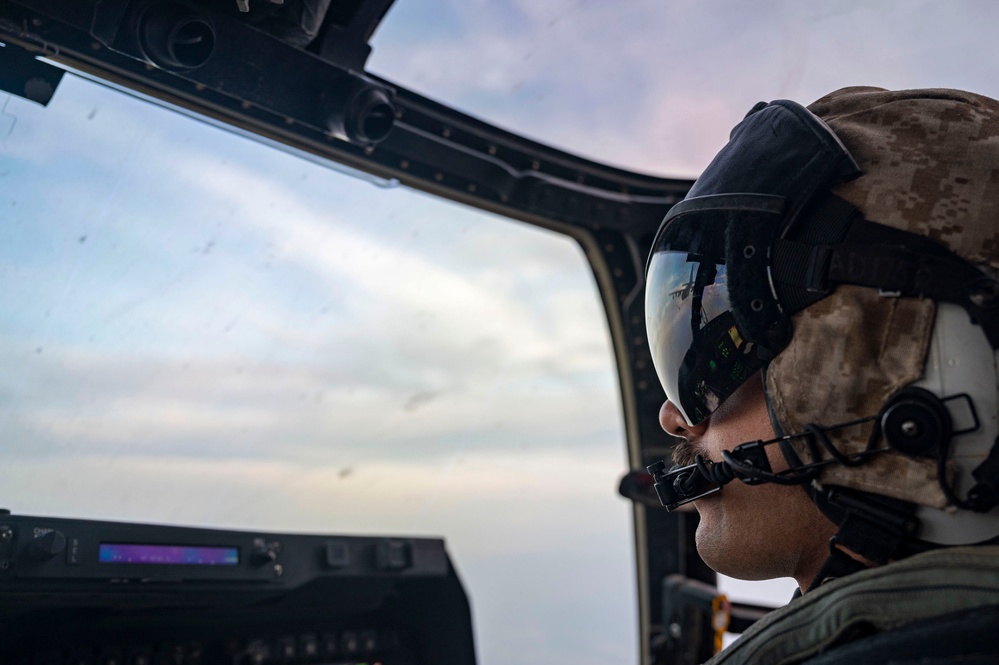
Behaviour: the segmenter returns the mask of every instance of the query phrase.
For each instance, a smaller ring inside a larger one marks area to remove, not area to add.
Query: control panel
[[[54,665],[178,665],[296,663],[415,665],[423,663],[475,663],[469,604],[441,539],[260,533],[0,514],[0,662]]]

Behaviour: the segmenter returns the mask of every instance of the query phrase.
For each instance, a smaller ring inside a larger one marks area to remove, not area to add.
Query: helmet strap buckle
[[[848,555],[844,550],[839,547],[840,541],[836,535],[829,539],[829,555],[816,576],[806,591],[811,591],[817,588],[827,581],[831,581],[865,569],[868,565]]]
[[[842,515],[836,536],[837,542],[852,552],[880,565],[886,563],[897,556],[900,549],[918,530],[919,522],[915,515],[916,506],[911,503],[832,486],[824,489],[822,499]]]
[[[979,482],[968,491],[967,500],[973,510],[977,512],[987,512],[999,505],[999,438],[997,438],[986,459],[972,471],[972,476]]]

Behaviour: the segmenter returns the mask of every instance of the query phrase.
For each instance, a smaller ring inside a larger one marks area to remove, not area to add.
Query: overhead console
[[[235,665],[321,663],[386,665],[475,664],[469,604],[441,540],[422,538],[327,536],[231,531],[10,515],[4,511],[0,518],[0,662],[30,665]]]

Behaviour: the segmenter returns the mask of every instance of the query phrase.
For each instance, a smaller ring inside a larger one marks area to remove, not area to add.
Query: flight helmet
[[[670,508],[718,489],[728,482],[800,484],[839,527],[841,542],[877,563],[935,546],[984,542],[999,536],[998,358],[999,332],[999,101],[956,90],[888,90],[846,87],[806,107],[784,100],[755,105],[683,200],[669,211],[655,238],[647,267],[646,316],[652,359],[667,395],[690,426],[700,423],[746,381],[760,373],[777,440],[750,442],[725,453],[723,461],[667,470],[665,462],[651,466],[662,501]],[[773,472],[764,449],[778,445],[788,469]]]

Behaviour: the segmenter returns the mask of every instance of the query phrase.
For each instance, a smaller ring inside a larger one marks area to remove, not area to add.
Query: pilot
[[[663,429],[680,439],[671,468],[664,462],[651,466],[660,498],[670,510],[691,501],[701,516],[695,541],[701,557],[717,572],[747,580],[792,576],[804,594],[761,620],[712,660],[713,664],[999,663],[999,502],[999,373],[999,102],[979,95],[944,89],[893,91],[857,86],[833,92],[806,108],[791,101],[759,102],[733,131],[727,144],[658,228],[647,267],[646,312],[650,351],[668,399],[659,413]]]

